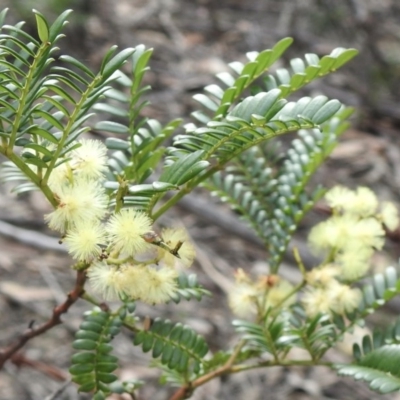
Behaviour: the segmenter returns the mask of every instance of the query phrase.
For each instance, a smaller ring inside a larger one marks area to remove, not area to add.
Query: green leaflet
[[[113,382],[118,378],[112,373],[116,370],[118,366],[116,357],[109,354],[114,348],[109,344],[113,337],[117,335],[122,322],[119,318],[100,310],[96,307],[93,311],[87,312],[73,343],[73,348],[79,351],[72,356],[69,372],[72,374],[72,380],[79,385],[79,390],[83,392],[89,391],[110,393],[109,384]]]
[[[156,318],[149,330],[141,331],[136,334],[133,343],[136,345],[141,345],[144,352],[148,352],[152,349],[152,358],[160,358],[161,363],[169,368],[180,372],[184,372],[192,366],[203,362],[203,358],[209,350],[204,338],[188,327],[180,323],[173,325],[170,320],[164,320],[160,318]]]
[[[357,364],[346,365],[340,364],[335,365],[334,367],[340,375],[350,376],[357,380],[363,380],[369,383],[371,389],[380,393],[389,393],[400,390],[400,375],[399,370],[400,348],[400,344],[393,344],[389,345],[385,345],[370,352],[359,360]]]

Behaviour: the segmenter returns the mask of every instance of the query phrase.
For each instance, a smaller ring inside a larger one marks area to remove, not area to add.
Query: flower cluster
[[[302,297],[302,301],[305,311],[308,316],[313,317],[320,313],[332,314],[330,313],[342,314],[353,311],[358,305],[361,299],[361,291],[357,288],[353,288],[339,281],[339,271],[336,266],[329,264],[312,270],[306,274],[307,287]]]
[[[125,208],[108,216],[108,197],[103,186],[104,175],[107,170],[107,150],[102,142],[93,140],[81,140],[78,147],[68,153],[68,159],[53,170],[48,184],[58,201],[58,205],[54,211],[45,216],[49,227],[60,232],[69,252],[75,260],[87,263],[89,280],[94,290],[100,293],[106,300],[117,299],[126,296],[153,304],[167,302],[177,289],[178,265],[189,267],[194,260],[195,252],[187,234],[183,229],[165,229],[159,238],[152,230],[152,221],[144,212],[131,208]]]
[[[228,304],[234,314],[240,317],[248,317],[251,315],[263,315],[271,310],[275,313],[285,307],[289,305],[294,301],[293,290],[293,286],[288,282],[275,275],[267,276],[261,276],[256,280],[252,280],[241,268],[235,272],[235,283],[228,294]]]
[[[115,265],[110,265],[105,261],[99,261],[89,268],[88,275],[92,286],[94,290],[102,294],[106,300],[116,300],[125,295],[132,299],[138,299],[150,304],[156,304],[168,302],[177,289],[177,279],[178,275],[176,269],[163,267],[158,269],[154,266],[143,264],[135,264],[127,262],[119,266]]]
[[[332,263],[338,268],[341,280],[350,282],[355,281],[365,275],[369,268],[371,258],[375,250],[381,250],[383,246],[385,233],[383,225],[392,230],[398,226],[399,218],[395,206],[390,203],[383,203],[381,213],[378,213],[378,201],[374,193],[369,188],[361,187],[355,191],[339,186],[328,191],[325,197],[332,210],[332,217],[314,227],[310,232],[309,241],[311,248],[318,254],[326,257],[325,264]]]
[[[306,312],[310,316],[314,316],[319,313],[333,313],[344,314],[353,310],[359,305],[361,294],[357,288],[353,288],[349,285],[363,277],[370,267],[370,261],[374,251],[382,249],[385,235],[384,226],[389,230],[393,230],[399,225],[399,219],[396,208],[391,202],[383,203],[379,213],[379,203],[374,193],[369,188],[361,187],[354,191],[340,186],[329,190],[325,197],[328,204],[332,210],[332,216],[327,220],[315,226],[311,231],[308,239],[311,247],[316,254],[326,257],[321,265],[307,273],[306,280],[308,285],[302,298],[302,302]]]
[[[97,243],[93,243],[93,239],[98,236],[98,222],[106,215],[108,202],[108,198],[102,184],[103,176],[107,168],[107,159],[106,155],[107,149],[103,143],[99,141],[82,139],[79,143],[80,147],[68,153],[68,159],[53,170],[48,183],[58,201],[58,206],[54,211],[44,217],[50,228],[58,231],[63,234],[67,233],[72,236],[72,246],[75,250],[71,252],[79,258],[85,259],[92,249],[95,256],[98,252]],[[86,246],[82,246],[82,257],[78,257],[79,251],[76,244],[80,239],[76,237],[81,231],[85,231],[84,237],[82,241]],[[66,239],[67,247],[70,239]]]
[[[88,273],[89,280],[94,290],[102,293],[107,300],[115,300],[125,295],[132,299],[139,300],[152,304],[166,303],[177,289],[178,265],[190,267],[195,257],[194,247],[190,242],[187,234],[181,229],[168,229],[162,232],[162,236],[158,237],[151,229],[151,220],[144,214],[133,209],[123,209],[117,214],[113,215],[105,225],[106,237],[110,251],[110,256],[106,259],[97,261],[89,268]]]
[[[290,306],[300,295],[300,300],[307,315],[312,318],[321,313],[330,315],[335,314],[345,315],[358,307],[361,299],[361,291],[351,285],[364,276],[370,265],[371,257],[376,250],[383,249],[385,229],[394,230],[399,224],[399,218],[396,207],[388,201],[380,205],[374,193],[369,188],[361,187],[354,191],[338,186],[327,192],[325,198],[332,211],[332,216],[327,220],[316,225],[311,231],[308,238],[311,249],[318,255],[323,257],[322,263],[311,271],[303,272],[303,280],[296,289],[288,282],[275,275],[261,277],[257,280],[253,280],[241,269],[236,272],[234,284],[228,295],[229,306],[234,313],[242,318],[257,315],[261,319],[267,315],[278,316],[285,307]]]

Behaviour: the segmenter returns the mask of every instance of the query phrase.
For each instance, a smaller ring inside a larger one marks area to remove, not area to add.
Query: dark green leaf
[[[96,124],[94,128],[97,130],[120,134],[125,134],[129,133],[129,129],[127,126],[120,123],[115,122],[111,121],[101,121]]]
[[[80,329],[90,331],[97,333],[100,333],[103,329],[103,328],[102,324],[99,324],[99,323],[86,320],[87,321],[82,322],[80,326]]]
[[[93,350],[97,347],[97,343],[95,341],[87,339],[78,339],[73,342],[73,348],[79,350]]]
[[[76,59],[70,56],[66,55],[63,55],[59,57],[60,60],[68,63],[71,64],[82,71],[83,72],[87,74],[90,78],[94,79],[96,77],[95,76],[91,70],[85,65]]]
[[[105,343],[101,343],[97,348],[98,353],[107,354],[113,350],[113,347],[110,345]]]
[[[86,383],[85,383],[80,386],[79,389],[80,392],[91,392],[96,387],[96,383],[95,381],[91,381]],[[74,382],[79,383],[76,379],[73,379]]]
[[[38,109],[35,110],[35,115],[43,118],[48,122],[52,125],[51,126],[55,127],[61,131],[65,130],[64,129],[63,125],[61,124],[59,120],[49,113],[45,111]]]
[[[164,347],[161,358],[161,363],[164,364],[170,363],[169,362],[169,361],[173,353],[174,348],[171,344],[167,342]]]
[[[80,375],[86,373],[92,372],[94,369],[94,363],[84,364],[79,363],[74,365],[69,368],[69,372],[73,375]]]
[[[117,380],[118,378],[116,375],[108,373],[99,372],[98,371],[96,375],[100,381],[107,384],[111,383]]]
[[[100,71],[104,80],[108,79],[114,72],[122,66],[131,55],[135,52],[135,48],[128,48],[123,50],[115,56],[108,62],[104,65],[104,69]]]
[[[92,352],[81,352],[73,355],[71,359],[72,364],[84,364],[95,361],[96,355],[96,354]]]
[[[55,41],[57,37],[61,31],[66,22],[66,19],[72,11],[73,10],[68,9],[58,16],[57,18],[52,25],[49,30],[49,41],[51,42]]]
[[[182,356],[182,351],[180,348],[176,347],[175,347],[171,356],[168,363],[168,367],[172,369],[175,369],[179,363]]]
[[[115,150],[126,150],[130,148],[130,143],[127,141],[121,139],[115,138],[107,138],[105,142],[105,146],[106,145],[108,149]]]
[[[118,368],[118,364],[114,363],[106,362],[98,362],[96,365],[96,371],[110,373],[114,371]]]
[[[35,15],[37,27],[38,35],[42,43],[46,43],[49,39],[49,28],[47,22],[45,18],[41,13],[36,10],[32,10]]]
[[[338,112],[341,107],[341,103],[337,100],[331,100],[326,103],[315,113],[313,117],[311,117],[313,122],[317,124],[320,124],[324,122],[330,118],[337,112]],[[305,115],[309,116],[308,113],[308,107],[307,109],[307,114]]]

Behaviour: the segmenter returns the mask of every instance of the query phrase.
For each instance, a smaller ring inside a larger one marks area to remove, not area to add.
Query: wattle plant
[[[52,318],[41,326],[31,328],[0,352],[0,365],[4,363],[29,340],[60,323],[60,318],[80,297],[95,305],[93,310],[86,313],[72,345],[75,350],[69,371],[79,391],[92,393],[95,400],[104,399],[113,392],[134,394],[144,382],[121,382],[116,374],[119,359],[111,353],[122,327],[134,333],[132,344],[150,353],[162,373],[163,382],[179,386],[171,400],[189,398],[196,388],[219,376],[256,368],[282,365],[329,366],[341,374],[366,381],[374,391],[385,393],[400,390],[400,323],[373,333],[354,345],[354,359],[347,364],[335,364],[324,359],[324,355],[367,317],[400,292],[400,279],[396,268],[389,267],[360,289],[359,281],[368,273],[372,255],[383,247],[385,229],[392,230],[398,226],[397,209],[390,203],[380,205],[370,189],[309,188],[310,179],[336,146],[352,112],[339,101],[325,96],[288,98],[305,85],[337,70],[358,54],[355,49],[338,48],[322,58],[313,53],[290,61],[290,69],[270,69],[292,43],[292,38],[282,39],[269,50],[247,53],[248,63],[230,63],[231,72],[218,74],[221,85],[211,84],[194,97],[202,108],[192,113],[193,122],[172,121],[164,125],[156,120],[141,117],[141,111],[148,104],[144,97],[150,88],[142,84],[153,51],[142,45],[117,52],[115,45],[106,53],[97,73],[69,55],[58,56],[57,44],[71,11],[65,11],[50,25],[42,14],[36,10],[37,37],[28,34],[21,23],[11,26],[4,23],[6,10],[0,14],[0,154],[6,158],[1,167],[2,182],[15,182],[13,191],[17,194],[32,190],[41,191],[53,209],[43,217],[49,227],[56,231],[72,257],[77,279],[65,302],[54,309]],[[165,319],[161,316],[150,322],[136,311],[136,302],[152,304],[197,300],[212,294],[199,284],[195,275],[185,273],[195,258],[195,250],[186,231],[176,227],[159,228],[157,220],[183,197],[199,186],[207,189],[231,206],[253,229],[265,245],[265,256],[270,269],[255,278],[243,270],[237,270],[228,299],[232,311],[243,319],[232,321],[239,338],[235,346],[212,353],[205,338],[175,318]],[[302,278],[298,283],[288,283],[278,273],[292,236],[303,218],[324,195],[331,214],[330,218],[312,229],[309,239],[310,247],[322,260],[310,270],[305,269],[299,253],[295,254]],[[277,137],[293,132],[295,137],[287,150],[278,150]],[[107,132],[106,143],[85,137],[89,131]],[[293,348],[305,349],[304,359],[292,359]],[[91,117],[96,113],[106,120],[92,124]],[[108,306],[107,300],[117,300],[118,307]]]

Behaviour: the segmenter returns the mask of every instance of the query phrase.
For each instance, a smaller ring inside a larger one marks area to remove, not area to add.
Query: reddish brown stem
[[[69,292],[65,302],[55,307],[51,318],[46,322],[36,328],[28,328],[16,341],[5,348],[0,350],[0,369],[2,368],[5,362],[27,343],[31,339],[47,331],[57,325],[62,323],[61,315],[67,312],[72,305],[77,301],[84,291],[84,286],[86,279],[85,271],[77,271],[76,281],[73,290]]]
[[[232,368],[245,343],[244,341],[240,341],[227,361],[224,365],[214,371],[212,371],[197,379],[193,381],[188,383],[177,390],[170,400],[181,400],[189,398],[194,390],[196,388],[215,378],[232,372]]]
[[[216,370],[209,373],[179,388],[169,400],[181,400],[189,398],[193,392],[195,388],[196,388],[217,377],[230,373],[232,367],[231,363],[227,363],[227,364],[221,367]]]

